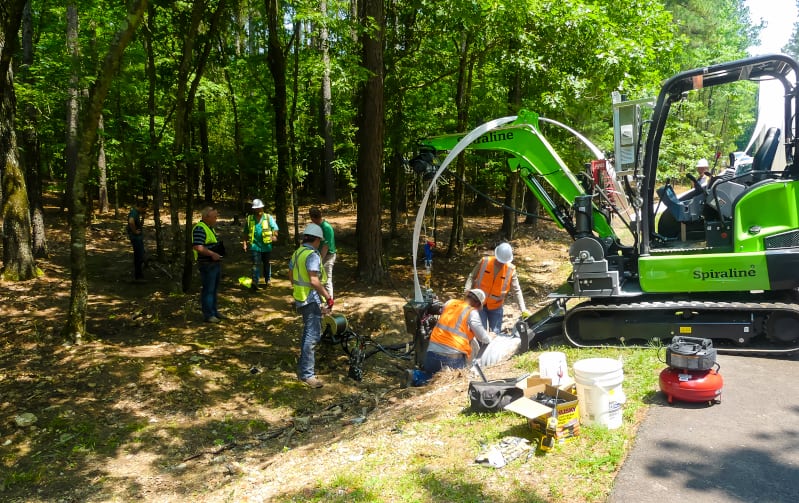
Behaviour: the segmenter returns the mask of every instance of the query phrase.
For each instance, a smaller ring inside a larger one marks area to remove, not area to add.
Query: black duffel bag
[[[218,240],[217,242],[212,244],[206,245],[206,248],[213,252],[218,254],[224,257],[226,254],[225,246],[222,240]]]
[[[523,390],[517,387],[518,378],[510,378],[488,381],[470,381],[468,390],[471,410],[475,412],[497,412],[502,410],[510,403],[515,400],[524,396]]]

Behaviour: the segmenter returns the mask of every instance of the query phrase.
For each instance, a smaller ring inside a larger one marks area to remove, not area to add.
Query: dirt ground
[[[237,279],[249,273],[248,257],[235,244],[239,231],[230,211],[221,212],[219,230],[229,249],[223,268],[219,310],[230,318],[219,325],[203,324],[199,306],[199,280],[195,270],[193,290],[186,295],[179,290],[180,274],[168,264],[156,262],[151,214],[147,219],[146,245],[151,258],[145,284],[132,282],[132,251],[122,230],[126,213],[95,216],[88,235],[89,308],[87,341],[78,347],[65,344],[58,336],[69,304],[70,286],[68,228],[65,215],[48,208],[50,258],[38,262],[45,276],[25,283],[0,283],[0,499],[7,501],[265,501],[279,499],[303,501],[315,484],[335,473],[330,469],[345,460],[357,460],[369,434],[390,431],[398,424],[456,415],[467,405],[465,376],[457,375],[433,389],[400,389],[400,377],[413,362],[401,353],[378,352],[363,361],[361,382],[348,377],[350,362],[341,346],[328,342],[317,350],[317,373],[326,386],[314,391],[295,380],[301,320],[293,309],[286,273],[290,247],[277,247],[273,254],[273,287],[253,293],[240,287]],[[368,348],[411,342],[404,325],[403,306],[413,294],[411,248],[412,215],[408,217],[397,242],[385,241],[386,282],[377,286],[356,281],[355,212],[350,208],[326,208],[326,217],[337,230],[338,258],[335,268],[336,313],[345,316],[351,331],[362,337]],[[564,279],[567,234],[542,221],[536,230],[523,226],[513,245],[528,307],[532,307]],[[480,255],[489,254],[497,241],[501,217],[467,217],[465,252],[452,260],[444,257],[449,219],[439,212],[438,244],[431,285],[442,300],[460,295],[466,277]],[[506,320],[516,319],[520,313],[512,302],[506,310]]]

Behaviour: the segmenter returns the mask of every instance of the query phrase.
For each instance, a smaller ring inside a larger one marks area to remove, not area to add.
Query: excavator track
[[[743,300],[720,301],[703,299],[671,300],[642,300],[632,302],[585,301],[566,311],[563,327],[563,334],[572,345],[579,347],[605,347],[609,346],[644,347],[667,343],[674,336],[688,336],[712,339],[718,352],[730,354],[775,355],[799,352],[799,305],[783,301],[750,302]]]

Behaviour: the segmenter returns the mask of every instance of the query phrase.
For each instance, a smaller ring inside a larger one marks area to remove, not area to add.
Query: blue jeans
[[[315,376],[315,346],[320,342],[322,334],[321,322],[322,318],[321,305],[315,302],[312,302],[297,309],[303,318],[303,329],[301,341],[301,352],[297,370],[298,379],[305,380]]]
[[[449,355],[427,351],[425,357],[422,370],[415,369],[413,372],[413,386],[421,386],[428,383],[434,374],[445,368],[458,369],[466,367],[466,356],[462,354],[456,355]]]
[[[251,250],[252,268],[252,286],[257,288],[263,267],[263,276],[266,284],[269,284],[271,277],[271,265],[270,261],[271,257],[271,251],[261,251]]]
[[[217,302],[217,295],[221,277],[221,263],[218,261],[199,261],[198,265],[200,273],[202,286],[201,291],[201,304],[203,316],[205,320],[218,315]]]
[[[501,332],[503,315],[503,305],[498,308],[493,310],[489,310],[484,307],[480,310],[479,314],[484,327],[487,326],[488,330],[497,334]]]
[[[145,249],[142,236],[131,236],[130,239],[133,248],[134,274],[134,279],[144,279],[143,268],[145,260]]]

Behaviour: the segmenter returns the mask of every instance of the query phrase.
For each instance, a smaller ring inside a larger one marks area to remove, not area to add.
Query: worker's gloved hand
[[[521,316],[526,319],[526,318],[530,317],[532,313],[529,313],[531,312],[524,310],[526,311],[522,311]]]
[[[332,309],[334,305],[334,299],[331,297],[330,296],[327,300],[326,304],[329,309]]]

